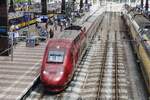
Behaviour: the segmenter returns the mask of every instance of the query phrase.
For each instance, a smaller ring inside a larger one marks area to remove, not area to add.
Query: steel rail
[[[98,88],[96,100],[99,100],[100,98],[102,86],[103,77],[105,68],[105,66],[107,58],[108,45],[109,43],[108,42],[109,38],[109,34],[107,32],[107,38],[105,42],[106,43],[104,49],[105,47],[102,61],[102,67],[100,68],[101,70],[100,69],[100,74],[98,82],[99,83]]]
[[[117,33],[115,31],[115,46],[114,50],[115,54],[114,52],[115,60],[114,58],[115,62],[114,60],[115,66],[115,100],[119,100],[119,88],[118,75],[118,54],[117,41]]]

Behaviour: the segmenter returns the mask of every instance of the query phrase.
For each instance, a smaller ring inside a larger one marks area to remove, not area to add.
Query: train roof
[[[90,28],[92,24],[91,22],[85,22],[83,26],[84,28],[85,26],[86,30],[87,32],[89,28]]]
[[[105,8],[103,6],[100,11],[99,9],[93,14],[96,15],[101,15],[105,10]]]
[[[69,48],[72,43],[72,41],[65,39],[58,39],[52,38],[54,39],[50,39],[48,43],[48,46],[53,47],[57,47],[55,48],[59,47],[63,47],[67,48],[65,47]]]
[[[85,22],[84,23],[82,26],[87,28],[85,29],[90,29],[90,28],[94,22],[95,23],[98,19],[99,21],[99,17],[97,16],[100,16],[100,14],[95,14],[92,16]],[[102,14],[103,13],[102,11],[101,15]]]
[[[90,17],[87,21],[88,22],[92,22],[92,23],[97,19],[97,15],[94,15]]]
[[[59,34],[57,38],[66,39],[73,39],[78,36],[79,32],[78,30],[65,30]]]
[[[105,10],[101,8],[101,10],[97,9],[99,10],[97,10],[93,13],[87,17],[81,22],[78,22],[78,25],[84,25],[84,23],[89,22],[89,23],[92,22],[92,24],[94,20],[95,21],[97,17],[101,15],[104,11]]]
[[[100,16],[103,12],[99,10],[97,10],[97,11],[87,18],[86,19],[82,24],[79,23],[78,25],[73,25],[69,27],[67,27],[64,31],[59,33],[55,38],[56,39],[66,39],[71,41],[75,40],[75,38],[83,31],[81,30],[85,30],[81,28],[87,27],[85,28],[88,29],[89,29],[89,26],[90,28],[93,23],[94,22],[95,22],[99,15]],[[83,26],[80,26],[81,24]]]
[[[131,11],[130,14],[135,21],[138,25],[141,29],[142,28],[146,27],[150,29],[150,21],[147,19],[142,15],[134,11]]]
[[[86,21],[87,22],[92,22],[93,23],[98,17],[99,16],[104,12],[96,11],[98,12],[96,12],[92,15],[87,18]]]
[[[81,26],[86,27],[86,31],[87,31],[91,28],[89,27],[92,27],[92,23],[93,25],[97,20],[101,20],[99,18],[101,17],[97,17],[103,14],[104,13],[99,11],[97,12],[90,17],[89,18],[86,22],[83,22],[85,23]]]
[[[67,28],[62,32],[58,33],[60,34],[55,37],[57,39],[65,39],[73,41],[80,33],[82,28],[81,26],[80,26],[75,25],[71,26]]]
[[[144,17],[141,15],[136,17],[134,18],[136,19],[134,19],[139,26],[144,28],[145,27],[149,28],[150,30],[150,24],[149,20],[148,20]]]

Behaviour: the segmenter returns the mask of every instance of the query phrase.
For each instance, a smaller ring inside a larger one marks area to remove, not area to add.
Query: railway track
[[[126,70],[125,68],[123,56],[123,51],[124,53],[122,46],[120,45],[116,39],[117,39],[117,35],[115,33],[115,41],[113,42],[108,41],[105,46],[104,48],[105,48],[102,60],[102,64],[100,70],[99,82],[97,94],[97,99],[104,99],[123,100],[127,100],[128,98],[128,90],[125,88],[127,88],[126,73],[125,75]]]
[[[102,28],[99,28],[99,30],[96,35],[93,39],[89,44],[82,58],[78,62],[76,71],[72,80],[68,87],[67,86],[66,90],[58,94],[45,93],[44,90],[41,85],[37,86],[26,99],[27,100],[73,100],[100,100],[98,99],[105,100],[110,100],[108,99],[115,100],[127,100],[129,99],[128,92],[128,86],[126,74],[126,64],[124,56],[124,48],[122,44],[121,37],[119,31],[113,30],[114,32],[108,30],[106,36],[106,33],[102,32]]]

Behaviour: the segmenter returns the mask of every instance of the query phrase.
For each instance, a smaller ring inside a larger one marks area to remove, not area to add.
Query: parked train
[[[125,8],[124,17],[126,20],[128,26],[129,26],[131,34],[129,34],[129,35],[133,41],[133,43],[132,41],[133,47],[139,60],[141,65],[140,67],[142,71],[146,85],[147,85],[148,91],[150,94],[150,21],[144,17],[141,13],[139,13],[132,8],[131,8],[127,5],[125,5]]]
[[[79,59],[85,50],[85,49],[87,46],[89,40],[93,37],[95,32],[96,32],[99,25],[102,20],[103,16],[102,11],[97,11],[97,12],[88,18],[87,19],[82,25],[73,25],[67,28],[57,36],[54,38],[49,40],[44,54],[41,69],[40,78],[41,82],[48,91],[55,92],[59,92],[65,89],[72,78],[77,67],[76,65]]]

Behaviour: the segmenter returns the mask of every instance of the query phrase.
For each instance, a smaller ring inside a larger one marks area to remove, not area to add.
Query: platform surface
[[[17,100],[24,95],[37,78],[39,74],[40,66],[41,66],[40,63],[42,59],[44,50],[46,45],[46,43],[39,43],[41,44],[34,47],[26,47],[26,44],[22,42],[20,42],[14,49],[13,61],[11,61],[11,56],[0,56],[0,100]]]

